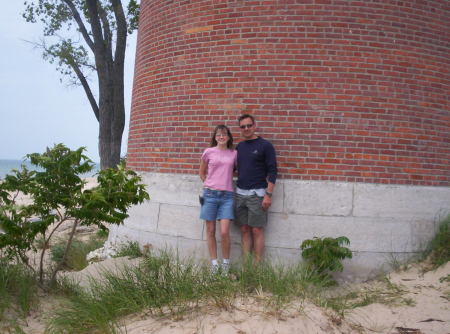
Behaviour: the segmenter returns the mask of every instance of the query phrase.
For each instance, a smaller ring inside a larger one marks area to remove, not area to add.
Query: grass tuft
[[[2,319],[5,311],[10,310],[17,312],[22,316],[26,316],[37,302],[37,292],[38,286],[34,274],[22,264],[16,264],[12,263],[6,259],[0,258],[0,319]]]
[[[300,263],[291,266],[287,266],[280,264],[276,265],[266,262],[255,264],[252,257],[248,257],[241,265],[237,273],[241,293],[253,293],[259,291],[263,291],[271,294],[270,302],[275,306],[281,306],[296,297],[305,298],[310,292],[326,286],[330,285],[329,277],[325,277],[304,264]]]
[[[329,307],[335,311],[341,316],[344,316],[347,311],[360,307],[362,307],[376,303],[388,305],[393,305],[400,306],[398,305],[414,306],[414,299],[402,297],[406,292],[402,287],[391,282],[385,275],[380,281],[378,285],[365,287],[358,291],[351,291],[345,294],[330,298],[326,298],[322,306]]]
[[[17,322],[16,320],[11,320],[6,324],[1,327],[0,328],[2,334],[26,334],[26,333],[20,326]]]
[[[142,257],[143,255],[138,242],[133,241],[129,241],[129,242],[122,245],[119,249],[117,253],[114,257],[124,257],[126,256],[131,258],[135,258]]]
[[[107,239],[109,234],[109,230],[105,228],[106,229],[101,229],[97,230],[96,235],[97,238],[106,240]]]
[[[435,269],[436,268],[450,261],[450,215],[440,223],[439,228],[436,234],[430,243],[425,255],[430,255],[430,259]]]
[[[71,270],[79,271],[87,267],[88,263],[86,259],[86,255],[90,252],[103,246],[104,240],[96,237],[94,237],[86,241],[74,240],[69,250],[63,265],[64,268]],[[60,241],[51,247],[50,252],[52,261],[58,263],[62,260],[67,243],[67,241]]]

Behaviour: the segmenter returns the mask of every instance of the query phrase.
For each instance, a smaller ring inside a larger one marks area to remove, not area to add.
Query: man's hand
[[[267,195],[265,195],[262,202],[262,206],[264,210],[269,210],[267,209],[271,206],[272,202],[272,198]]]

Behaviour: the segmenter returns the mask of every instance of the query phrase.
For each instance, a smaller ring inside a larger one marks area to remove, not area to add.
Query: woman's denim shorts
[[[223,219],[234,219],[234,192],[226,191],[222,191],[205,188],[203,192],[204,202],[201,208],[200,218],[207,221],[213,221]]]

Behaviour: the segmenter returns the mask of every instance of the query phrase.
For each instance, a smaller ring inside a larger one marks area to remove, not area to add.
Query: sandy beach
[[[389,292],[385,282],[389,282],[401,290],[398,299],[383,303],[376,303],[346,311],[341,315],[326,307],[320,307],[308,300],[295,300],[277,310],[267,304],[267,296],[255,294],[249,297],[237,297],[228,309],[220,309],[211,304],[194,308],[190,311],[178,316],[156,316],[148,312],[130,315],[121,320],[123,333],[134,334],[197,334],[206,333],[229,334],[273,334],[294,333],[317,334],[375,333],[396,334],[450,334],[450,287],[448,279],[450,272],[450,263],[429,272],[425,263],[408,265],[407,270],[389,273],[383,280],[376,280],[360,284],[349,284],[338,289],[356,292],[359,297],[371,291],[378,291],[379,296]],[[38,309],[23,321],[18,321],[26,334],[44,334],[46,321],[60,304],[58,299],[44,296]],[[80,272],[68,274],[79,281],[86,280],[90,277],[98,278],[102,270],[112,270],[123,265],[135,264],[137,260],[130,260],[126,258],[115,258],[91,265]]]

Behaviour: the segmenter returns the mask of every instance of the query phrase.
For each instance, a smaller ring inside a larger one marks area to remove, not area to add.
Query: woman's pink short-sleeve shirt
[[[207,163],[207,176],[203,184],[205,187],[217,190],[233,191],[233,186],[232,182],[233,174],[237,159],[237,151],[228,149],[223,150],[216,147],[210,147],[205,150],[202,155],[202,160]]]

